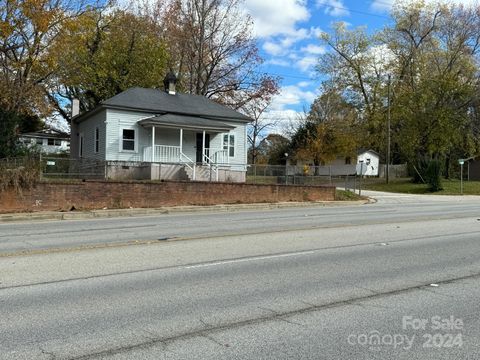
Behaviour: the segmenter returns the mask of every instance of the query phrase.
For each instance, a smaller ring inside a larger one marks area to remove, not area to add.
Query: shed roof
[[[198,130],[205,130],[221,132],[228,131],[233,129],[236,127],[221,122],[217,120],[205,118],[184,115],[168,114],[160,115],[138,121],[139,124],[145,127],[149,127],[156,126],[163,127],[180,128]]]

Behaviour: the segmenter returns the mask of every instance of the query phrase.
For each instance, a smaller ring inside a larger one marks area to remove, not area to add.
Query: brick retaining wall
[[[231,204],[236,203],[251,203],[299,201],[331,201],[335,199],[335,187],[327,186],[313,186],[269,185],[233,183],[187,182],[166,181],[157,183],[136,181],[116,181],[86,181],[73,183],[69,182],[40,183],[30,190],[24,190],[21,195],[9,190],[0,193],[0,213],[53,210],[69,210],[73,207],[80,210],[110,208],[151,208],[165,206],[198,205]]]

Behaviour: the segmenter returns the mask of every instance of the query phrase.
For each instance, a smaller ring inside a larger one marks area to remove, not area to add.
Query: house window
[[[351,163],[351,157],[346,157],[345,160],[345,164],[350,165]]]
[[[223,149],[226,150],[227,150],[229,157],[234,157],[235,155],[235,139],[234,135],[230,134],[226,134],[224,135],[223,144]]]
[[[95,153],[98,153],[99,151],[99,140],[100,142],[99,135],[99,129],[97,126],[95,129],[95,139],[94,137],[95,143]]]
[[[37,139],[36,142],[37,145],[43,145],[43,139]]]
[[[122,134],[122,150],[125,151],[135,151],[135,130],[131,129],[123,129]]]
[[[84,138],[83,134],[80,134],[79,137],[79,156],[80,158],[83,157],[84,140]]]
[[[49,146],[61,146],[61,140],[57,139],[47,139],[47,142]]]

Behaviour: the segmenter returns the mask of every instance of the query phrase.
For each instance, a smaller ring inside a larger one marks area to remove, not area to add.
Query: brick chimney
[[[173,95],[177,94],[176,93],[176,88],[177,78],[171,69],[170,71],[166,76],[164,80],[164,84],[165,90],[168,94]]]
[[[80,103],[78,99],[74,98],[73,100],[72,98],[71,109],[71,116],[72,118],[78,115],[79,115],[80,111]]]

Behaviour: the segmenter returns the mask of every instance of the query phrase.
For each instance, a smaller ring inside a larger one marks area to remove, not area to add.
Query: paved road
[[[480,240],[479,201],[474,198],[431,199],[375,194],[380,201],[371,205],[341,208],[309,208],[259,212],[253,211],[223,214],[191,214],[111,220],[1,225],[0,230],[5,244],[9,243],[5,230],[20,235],[22,225],[30,235],[29,245],[45,251],[37,254],[0,256],[0,359],[413,359],[480,359]],[[199,236],[203,239],[181,241],[158,241],[118,246],[118,241],[155,238],[159,231],[178,236]],[[71,249],[65,234],[69,228],[78,232],[74,238],[75,247],[82,243],[81,228],[89,230],[85,236],[86,243],[99,244],[104,237],[109,246],[95,249]],[[50,246],[63,246],[63,251],[49,251]],[[18,248],[5,246],[2,251],[12,252]],[[443,329],[434,328],[441,321],[448,328]]]
[[[378,199],[378,203],[360,206],[332,207],[315,206],[302,208],[278,209],[268,211],[262,210],[181,214],[165,214],[132,218],[126,217],[111,219],[59,221],[55,222],[11,223],[0,223],[0,253],[36,250],[52,248],[64,248],[84,246],[98,246],[104,244],[115,244],[136,241],[160,241],[170,239],[200,238],[205,237],[245,234],[253,234],[286,231],[294,231],[309,228],[323,228],[385,223],[393,221],[402,222],[436,219],[447,219],[480,216],[480,197],[471,197],[396,195],[374,192],[364,192]]]

